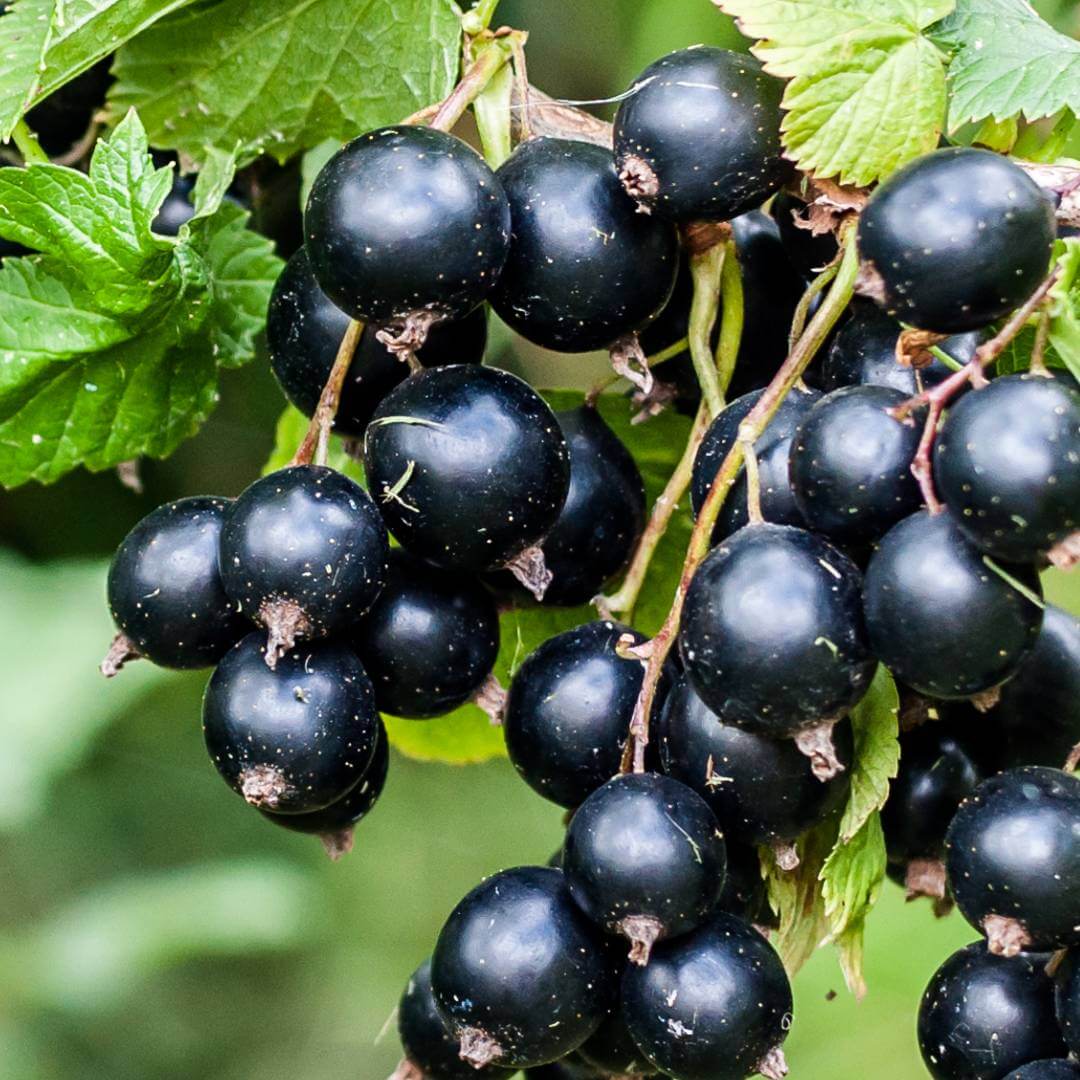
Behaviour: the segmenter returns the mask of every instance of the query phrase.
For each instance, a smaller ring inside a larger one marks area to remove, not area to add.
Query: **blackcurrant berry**
[[[482,158],[459,138],[429,127],[405,125],[375,129],[359,136],[334,155],[317,176],[310,193],[304,217],[305,243],[316,279],[333,303],[356,318],[382,323],[422,316],[438,319],[463,317],[485,298],[501,272],[509,246],[509,209],[502,187]]]
[[[708,922],[688,936],[659,944],[647,966],[628,965],[622,984],[622,1012],[633,1040],[657,1069],[676,1080],[738,1080],[758,1072],[769,1078],[782,1077],[786,1071],[781,1047],[792,1022],[792,998],[790,985],[779,956],[760,933],[735,916],[716,912]]]
[[[928,723],[902,734],[899,771],[890,784],[889,796],[881,815],[889,861],[897,870],[911,897],[926,895],[942,901],[945,897],[945,870],[943,862],[946,831],[961,802],[972,794],[983,777],[978,754],[972,750],[970,733],[957,730],[952,724],[940,721]]]
[[[770,212],[778,227],[781,240],[790,261],[805,278],[812,278],[832,262],[838,251],[838,245],[833,233],[815,234],[808,228],[800,225],[796,221],[806,222],[806,204],[796,196],[782,190],[774,198],[770,207]]]
[[[1010,312],[1029,297],[1048,270],[1055,229],[1054,208],[1036,183],[1017,165],[990,151],[967,147],[949,147],[924,156],[893,174],[877,188],[859,217],[858,238],[860,254],[880,278],[880,303],[887,313],[925,330],[948,333],[979,329]]]
[[[718,909],[757,925],[772,925],[774,918],[768,903],[766,886],[762,876],[761,860],[756,848],[740,842],[725,834],[727,865],[724,886],[717,904]]]
[[[362,665],[351,651],[334,642],[304,644],[282,656],[273,670],[264,663],[265,643],[257,632],[247,635],[221,660],[207,686],[203,702],[203,731],[210,757],[226,782],[254,806],[282,813],[300,814],[319,811],[345,796],[363,777],[374,757],[379,731],[374,692]]]
[[[332,859],[338,859],[353,849],[353,829],[372,809],[380,797],[385,786],[389,768],[389,741],[380,719],[373,757],[361,777],[346,794],[322,809],[305,813],[282,813],[265,810],[259,810],[267,820],[292,831],[318,836]]]
[[[907,400],[901,391],[879,386],[856,386],[833,391],[815,404],[800,423],[791,444],[789,463],[790,486],[800,512],[810,528],[840,543],[859,544],[879,538],[894,524],[921,506],[920,490],[910,468],[921,437],[920,427],[895,419],[888,411]]]
[[[1041,950],[1080,945],[1080,778],[1046,767],[1021,767],[986,779],[956,813],[946,836],[946,863],[949,885],[966,920],[988,937],[991,950],[1008,956],[1024,948]]]
[[[600,1076],[642,1079],[659,1076],[633,1040],[627,1027],[620,1007],[616,1007],[612,1013],[582,1045],[577,1054],[587,1064],[593,1067]]]
[[[616,990],[612,960],[605,941],[572,900],[561,871],[552,868],[524,867],[500,872],[476,887],[458,904],[441,931],[432,957],[431,980],[436,1006],[460,1038],[461,1058],[477,1066],[491,1063],[522,1068],[551,1062],[579,1047],[610,1011]]]
[[[545,604],[574,605],[586,603],[629,561],[646,523],[646,500],[642,478],[633,457],[595,409],[585,406],[556,414],[570,453],[570,486],[558,519],[541,544],[547,568],[554,576],[544,596]]]
[[[938,698],[964,698],[990,689],[1010,677],[1035,643],[1042,620],[1042,610],[984,562],[979,552],[967,541],[951,514],[920,511],[894,526],[880,542],[867,567],[862,598],[872,649],[900,680],[921,693]],[[1010,565],[1007,572],[1030,590],[1041,593],[1037,575],[1028,567]]]
[[[405,1059],[391,1080],[481,1080],[512,1077],[515,1071],[494,1065],[475,1067],[461,1059],[459,1042],[437,1010],[431,987],[431,962],[429,958],[413,973],[400,999],[397,1014],[398,1031]]]
[[[1060,1057],[1059,1059],[1045,1059],[1029,1063],[1011,1072],[1006,1076],[1004,1080],[1077,1080],[1080,1076],[1080,1064]]]
[[[313,416],[349,322],[349,316],[334,305],[314,280],[306,250],[301,248],[292,256],[274,285],[267,316],[267,342],[272,370],[287,399],[308,417]],[[375,326],[365,326],[345,378],[334,422],[334,431],[348,437],[361,437],[378,403],[409,374],[409,368],[378,340]],[[423,346],[416,351],[415,359],[427,367],[456,363],[480,363],[487,340],[487,318],[482,305],[460,319],[442,321],[432,327]]]
[[[368,478],[392,533],[412,553],[448,567],[477,572],[503,566],[543,539],[558,518],[570,483],[569,450],[554,415],[540,396],[521,379],[498,369],[459,365],[428,370],[414,375],[384,398],[365,437],[364,459]]]
[[[1001,687],[998,701],[978,718],[984,745],[997,770],[1026,765],[1061,766],[1075,745],[1080,744],[1080,620],[1064,610],[1048,604],[1045,609],[1043,621],[1033,649],[1021,663],[1015,675]]]
[[[957,951],[936,971],[923,995],[918,1016],[918,1041],[924,1063],[935,1080],[1002,1080],[1011,1070],[1034,1060],[1064,1055],[1065,1049],[1054,1016],[1052,984],[1045,971],[1047,956],[1021,955],[1009,958],[990,955],[980,941]]]
[[[766,74],[759,62],[746,54],[705,46],[696,46],[666,55],[643,70],[620,105],[614,122],[614,144],[618,173],[627,192],[649,211],[681,222],[702,219],[728,220],[762,204],[791,174],[791,164],[784,158],[780,138],[782,82]]]
[[[967,394],[951,408],[936,440],[934,452],[934,481],[962,531],[976,546],[996,557],[1012,561],[1032,561],[1080,529],[1080,392],[1060,380],[1027,373],[996,378],[987,387]]]
[[[688,933],[703,922],[720,897],[726,866],[724,842],[715,815],[697,792],[669,777],[652,774],[618,775],[593,792],[575,812],[566,833],[562,866],[571,895],[587,916],[607,933],[624,935],[631,943],[630,959],[637,964],[647,964],[654,942]]]
[[[192,497],[165,504],[141,520],[127,535],[115,553],[109,570],[107,589],[110,612],[125,641],[118,642],[118,649],[144,656],[163,667],[196,668],[214,665],[251,627],[225,593],[218,569],[218,547],[224,519],[232,500],[210,497]],[[107,659],[107,673],[114,673],[121,658]]]
[[[521,1074],[527,1080],[604,1080],[603,1076],[595,1069],[584,1062],[577,1053],[571,1053],[558,1061],[526,1070]]]
[[[351,640],[374,686],[379,711],[405,717],[424,718],[443,714],[466,702],[481,686],[490,673],[499,649],[498,613],[493,598],[475,578],[447,573],[397,549],[391,551],[386,586],[373,606],[352,631]]]
[[[798,425],[821,396],[818,392],[794,390],[786,396],[754,447],[759,470],[761,507],[764,518],[774,524],[804,525],[804,521],[795,501],[789,479],[789,462],[791,442]],[[761,397],[760,389],[732,401],[712,422],[696,455],[692,473],[691,499],[695,516],[699,513],[715,477],[728,453],[737,442],[740,425]],[[728,494],[718,516],[714,541],[730,535],[747,523],[747,480],[743,471]]]
[[[716,816],[725,837],[746,845],[790,843],[843,803],[850,786],[846,770],[823,782],[814,776],[810,759],[789,739],[773,739],[721,722],[696,694],[685,676],[680,676],[666,699],[659,727],[660,758],[664,772],[691,787],[706,799]],[[842,721],[833,732],[837,755],[845,769],[850,764],[853,746],[850,723]]]
[[[576,352],[605,347],[621,337],[641,329],[657,316],[670,297],[678,264],[678,241],[673,225],[639,213],[618,182],[611,153],[598,145],[561,139],[537,138],[521,144],[497,172],[510,202],[512,237],[507,264],[490,301],[501,318],[529,341],[558,351]]]
[[[851,385],[870,385],[890,387],[899,391],[907,397],[940,383],[953,372],[940,360],[935,357],[930,364],[918,369],[899,363],[896,356],[896,347],[902,328],[897,321],[870,302],[855,301],[851,318],[840,328],[825,355],[821,377],[821,388],[827,392]],[[961,366],[971,361],[981,341],[981,333],[973,331],[951,336],[940,343],[940,347]]]
[[[1055,991],[1056,1013],[1065,1040],[1073,1054],[1080,1055],[1080,950],[1073,949],[1067,953],[1055,977]]]
[[[769,737],[796,736],[805,753],[813,753],[816,775],[829,777],[842,766],[828,748],[827,727],[842,717],[863,696],[876,666],[868,648],[860,604],[861,575],[851,560],[821,537],[790,526],[763,524],[747,526],[718,545],[698,568],[687,593],[679,635],[680,651],[690,685],[720,720]]]
[[[646,637],[624,625],[608,621],[595,621],[558,634],[543,643],[523,661],[511,683],[503,724],[508,755],[522,779],[540,795],[564,807],[573,808],[618,772],[632,715],[643,682],[644,668],[640,660],[618,655],[620,638],[631,646],[643,644]],[[657,700],[662,701],[667,685],[664,679]]]
[[[226,592],[245,614],[269,630],[267,662],[272,666],[277,656],[300,639],[312,639],[343,631],[372,604],[385,583],[388,548],[386,530],[375,504],[361,487],[343,474],[322,466],[301,465],[282,468],[252,483],[236,500],[225,517],[218,560]]]

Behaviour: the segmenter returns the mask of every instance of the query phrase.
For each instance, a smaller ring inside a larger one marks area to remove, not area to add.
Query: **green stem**
[[[492,41],[480,48],[475,59],[452,92],[441,104],[428,125],[443,131],[450,131],[462,117],[468,108],[484,90],[492,78],[508,61],[510,50],[498,41]]]
[[[478,0],[474,7],[462,15],[462,27],[465,33],[474,36],[481,33],[488,28],[498,5],[499,0]]]
[[[711,417],[715,417],[724,406],[723,394],[711,346],[711,337],[719,309],[722,271],[725,260],[725,246],[718,244],[690,257],[690,267],[693,284],[693,296],[689,321],[688,336],[691,356],[700,387]]]
[[[839,262],[833,262],[822,270],[810,283],[800,299],[795,311],[789,336],[789,352],[794,347],[805,328],[810,306],[813,300],[835,277],[839,268]]]
[[[12,139],[23,157],[24,161],[27,165],[34,163],[46,164],[50,163],[50,158],[40,146],[37,138],[24,119],[20,119],[12,132]]]
[[[951,370],[955,372],[961,370],[963,366],[939,346],[932,344],[929,348],[929,352]]]
[[[733,375],[741,342],[745,318],[744,293],[740,266],[737,256],[735,243],[733,238],[726,243],[721,276],[722,318],[716,356],[716,365],[720,389],[725,396]]]

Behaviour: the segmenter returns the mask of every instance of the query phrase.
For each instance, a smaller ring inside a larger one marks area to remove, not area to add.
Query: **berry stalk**
[[[12,132],[12,139],[22,156],[26,165],[35,164],[50,164],[50,159],[40,145],[36,136],[23,118],[16,125]]]
[[[793,349],[742,424],[741,435],[721,464],[693,529],[676,593],[664,624],[649,644],[649,654],[642,688],[634,709],[622,765],[623,771],[644,772],[645,752],[649,737],[649,720],[663,666],[677,635],[686,594],[696,571],[710,549],[713,530],[719,511],[743,464],[746,446],[757,439],[812,360],[851,299],[858,270],[858,260],[854,229],[849,226],[843,238],[843,255],[835,278],[827,296]]]
[[[734,238],[730,238],[725,244],[721,280],[721,303],[722,317],[715,359],[716,370],[721,391],[725,396],[733,376],[741,341],[745,319],[745,308],[743,282]]]
[[[690,268],[693,285],[693,295],[689,320],[688,337],[691,357],[710,420],[721,411],[724,405],[723,392],[710,343],[713,329],[719,312],[721,282],[728,244],[717,244],[702,252],[693,254],[690,259]]]

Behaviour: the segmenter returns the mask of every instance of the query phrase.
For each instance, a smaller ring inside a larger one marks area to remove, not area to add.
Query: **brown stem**
[[[520,102],[520,114],[518,120],[520,141],[526,141],[532,138],[531,107],[531,95],[527,72],[526,58],[524,46],[528,35],[519,31],[509,35],[509,39],[513,61],[515,85]]]
[[[114,637],[106,654],[99,666],[101,673],[107,678],[113,678],[127,662],[141,658],[142,654],[131,640],[123,632],[118,632]]]
[[[748,435],[744,436],[741,425],[738,436],[743,445],[744,462],[747,484],[747,503],[748,521],[752,524],[762,524],[764,520],[761,504],[761,493],[760,476],[753,438]]]
[[[441,103],[428,125],[441,131],[450,131],[462,117],[468,108],[483,91],[492,77],[507,61],[507,50],[497,42],[492,42],[479,49],[476,57],[448,97]]]
[[[529,127],[534,138],[543,136],[588,142],[611,149],[613,141],[613,128],[611,124],[577,108],[562,103],[530,84],[529,91]],[[519,88],[515,86],[514,96],[512,100],[512,126],[519,142],[523,137],[522,113],[524,104]]]
[[[917,481],[925,504],[931,515],[939,514],[945,508],[937,497],[933,481],[933,476],[931,454],[944,402],[934,402],[929,405],[928,413],[910,470]]]

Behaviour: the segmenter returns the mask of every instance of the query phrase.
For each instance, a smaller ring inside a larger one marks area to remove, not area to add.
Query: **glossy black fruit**
[[[635,80],[630,94],[621,102],[614,123],[614,149],[620,178],[626,191],[650,212],[682,222],[703,219],[728,220],[762,204],[791,174],[791,164],[783,157],[780,136],[782,82],[766,74],[758,61],[747,55],[704,45],[673,52],[650,65]]]
[[[789,478],[789,462],[791,442],[798,425],[821,396],[818,392],[794,390],[787,395],[754,447],[759,469],[761,506],[764,519],[772,524],[803,525],[804,520],[795,501]],[[737,441],[740,425],[760,398],[762,391],[754,391],[731,402],[712,422],[696,455],[692,474],[691,499],[695,516],[699,513],[715,477],[728,453]],[[730,535],[747,523],[746,478],[744,470],[726,497],[717,520],[714,541]]]
[[[388,540],[381,516],[366,491],[346,476],[323,466],[303,465],[282,468],[254,482],[237,498],[227,514],[221,536],[219,563],[225,590],[244,613],[269,630],[268,663],[297,640],[317,638],[343,631],[369,608],[382,589],[386,576]]]
[[[462,318],[487,296],[504,265],[509,243],[510,211],[500,183],[479,155],[459,138],[426,126],[397,126],[376,129],[354,139],[328,161],[314,182],[305,211],[305,243],[316,279],[333,302],[355,318],[383,323],[422,313],[439,318]]]
[[[857,386],[837,390],[818,401],[800,423],[791,444],[789,460],[790,487],[796,503],[808,527],[839,543],[858,544],[877,539],[898,521],[919,508],[922,496],[910,468],[921,436],[921,427],[896,420],[888,411],[907,400],[903,392],[879,386]]]
[[[647,773],[616,776],[591,794],[576,811],[567,829],[562,866],[571,895],[588,917],[608,933],[622,935],[631,942],[630,960],[647,964],[654,942],[688,933],[703,922],[721,895],[726,866],[724,841],[715,816],[699,794],[670,777]]]
[[[1059,380],[1026,373],[996,378],[988,386],[966,395],[950,409],[934,446],[934,481],[960,528],[976,546],[996,557],[1012,561],[1032,561],[1080,529],[1080,392]]]
[[[983,782],[953,818],[946,839],[946,864],[950,888],[967,921],[987,935],[992,950],[1008,955],[1020,949],[1056,949],[1080,943],[1080,778],[1046,767],[1022,767],[997,775]]]
[[[983,745],[997,769],[1006,769],[1024,765],[1062,766],[1074,746],[1080,743],[1080,621],[1068,612],[1047,603],[1042,624],[1033,649],[1021,663],[1015,675],[1001,687],[999,700],[977,720],[984,732]]]
[[[395,548],[390,555],[386,585],[379,598],[351,633],[351,640],[374,686],[379,711],[399,716],[422,719],[447,713],[466,701],[481,687],[493,667],[499,646],[498,610],[492,597],[475,578],[450,574]]]
[[[459,365],[419,372],[389,394],[380,405],[365,438],[364,458],[367,477],[388,525],[401,544],[416,555],[448,567],[476,572],[503,566],[543,538],[557,520],[569,487],[569,452],[555,416],[540,396],[521,379],[498,369]]]
[[[673,225],[637,212],[634,202],[621,189],[609,150],[589,143],[539,137],[522,144],[497,172],[511,206],[512,234],[509,257],[491,301],[496,311],[513,329],[534,343],[560,351],[576,352],[605,347],[622,336],[642,329],[660,312],[670,297],[678,264],[678,239]]]
[[[792,736],[802,729],[841,718],[864,694],[873,672],[859,600],[861,576],[849,558],[819,536],[788,526],[766,524],[746,526],[714,549],[698,569],[687,593],[679,636],[680,651],[688,679],[704,703],[723,721],[771,737]]]
[[[788,257],[792,263],[805,278],[813,278],[835,258],[839,249],[834,235],[830,232],[815,235],[812,231],[797,224],[797,220],[807,222],[806,204],[796,196],[782,190],[774,198],[770,207],[770,213],[778,226],[779,234]]]
[[[967,541],[950,513],[931,514],[922,510],[896,525],[883,537],[866,570],[863,603],[872,649],[899,680],[925,695],[940,698],[964,698],[989,689],[1009,678],[1034,645],[1042,620],[1042,610],[986,564],[978,551]],[[1038,576],[1028,567],[1010,564],[1006,571],[1028,589],[1041,594]]]
[[[511,683],[503,724],[508,756],[524,781],[545,798],[572,809],[618,772],[632,714],[643,681],[644,667],[640,660],[618,656],[619,639],[627,635],[630,646],[644,643],[645,636],[622,624],[603,620],[585,624],[549,638],[524,660]],[[666,688],[666,679],[657,698],[662,701]]]
[[[878,187],[859,217],[858,239],[861,256],[881,278],[881,304],[888,314],[923,329],[950,334],[978,329],[1011,312],[1030,296],[1047,272],[1055,233],[1054,208],[1038,186],[1021,168],[1001,155],[976,148],[950,147],[927,155],[900,169]]]
[[[577,1054],[586,1064],[592,1066],[600,1076],[610,1076],[643,1078],[659,1076],[632,1038],[622,1015],[621,1006],[617,1006],[612,1013],[582,1045]]]
[[[935,973],[923,995],[918,1017],[918,1040],[924,1063],[935,1080],[1002,1080],[1015,1068],[1038,1059],[1064,1055],[1064,1045],[1054,1017],[1052,984],[1045,971],[1048,956],[1035,954],[1007,958],[991,955],[979,941],[955,952]]]
[[[555,1062],[525,1070],[522,1074],[525,1080],[604,1080],[602,1074],[592,1067],[584,1062],[577,1053],[573,1053]]]
[[[400,999],[397,1014],[397,1026],[405,1059],[424,1080],[483,1080],[487,1078],[510,1078],[514,1071],[493,1065],[483,1066],[478,1069],[461,1059],[459,1042],[437,1010],[431,987],[431,962],[429,958],[412,975]]]
[[[642,477],[630,453],[594,408],[585,406],[556,414],[570,452],[570,487],[556,523],[541,543],[547,567],[554,576],[544,596],[544,604],[575,605],[586,603],[630,560],[646,522],[646,501]]]
[[[232,500],[212,497],[192,497],[165,504],[141,520],[122,541],[111,562],[107,586],[109,610],[117,627],[140,654],[163,667],[196,668],[214,665],[251,627],[225,593],[218,570],[218,547],[224,519]]]
[[[779,957],[763,936],[739,918],[718,912],[703,926],[686,937],[658,944],[648,966],[629,965],[623,977],[622,1011],[633,1040],[657,1068],[675,1080],[736,1080],[769,1069],[769,1075],[783,1075],[781,1047],[793,1018],[791,988]]]
[[[1055,976],[1055,993],[1056,1015],[1066,1042],[1073,1054],[1080,1055],[1080,951],[1073,949],[1066,956]]]
[[[899,363],[896,358],[896,346],[902,328],[896,320],[868,301],[855,301],[852,316],[838,331],[826,353],[821,376],[821,388],[828,392],[850,385],[870,385],[892,387],[908,397],[940,383],[952,373],[949,367],[935,357],[929,365],[918,369]],[[973,357],[982,337],[978,331],[952,335],[940,343],[940,347],[960,365],[968,363]]]
[[[843,803],[850,786],[848,767],[852,758],[853,743],[850,723],[842,721],[833,732],[838,758],[846,770],[823,782],[814,776],[810,759],[790,740],[769,738],[722,722],[701,700],[685,676],[680,676],[666,699],[659,727],[660,758],[665,773],[690,786],[705,798],[714,812],[726,839],[750,845],[791,842]]]
[[[716,908],[757,925],[773,925],[775,918],[768,903],[766,886],[762,876],[761,861],[756,848],[742,843],[725,834],[727,865],[724,886]]]
[[[1063,1058],[1057,1059],[1045,1059],[1027,1064],[1008,1074],[1005,1080],[1073,1080],[1080,1077],[1080,1064]]]
[[[375,749],[371,760],[361,777],[346,794],[322,809],[306,813],[282,813],[265,810],[259,810],[266,819],[291,831],[320,836],[331,858],[337,859],[351,850],[353,829],[371,811],[383,792],[389,771],[389,741],[383,724],[379,719]]]
[[[349,322],[349,316],[330,301],[314,279],[306,250],[301,248],[291,257],[276,282],[268,308],[267,339],[271,368],[287,399],[306,415],[313,415]],[[333,428],[338,434],[361,437],[379,401],[409,375],[409,367],[378,341],[375,326],[365,326],[344,382]],[[460,319],[443,321],[432,327],[423,346],[415,352],[415,358],[426,367],[482,362],[487,337],[487,318],[482,305]]]
[[[500,872],[476,887],[459,903],[441,931],[432,957],[431,980],[437,1008],[459,1035],[462,1057],[471,1063],[526,1067],[549,1063],[577,1048],[599,1025],[614,1003],[614,967],[605,941],[572,900],[561,871],[552,868],[524,867]]]
[[[345,647],[333,642],[304,644],[282,656],[273,670],[266,665],[263,636],[256,631],[239,642],[220,662],[208,684],[203,701],[203,729],[207,748],[217,769],[228,784],[254,806],[282,813],[298,814],[319,811],[345,796],[362,778],[373,759],[380,729],[372,686],[357,657]]]

